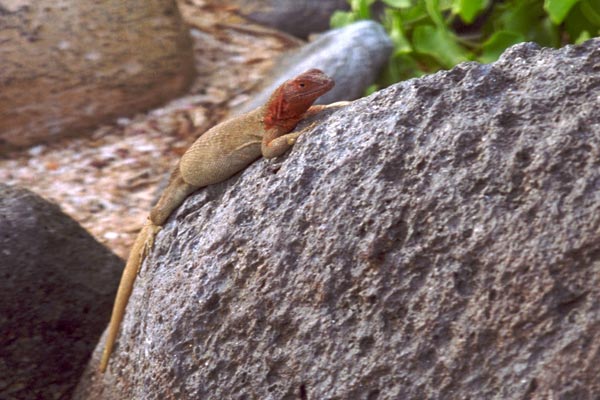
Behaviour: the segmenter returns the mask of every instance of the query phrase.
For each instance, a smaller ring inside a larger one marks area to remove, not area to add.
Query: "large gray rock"
[[[69,399],[94,347],[108,320],[123,261],[99,243],[76,222],[61,212],[57,206],[26,190],[0,184],[0,399]]]
[[[364,95],[366,89],[373,84],[379,72],[388,59],[394,46],[381,25],[372,21],[360,21],[342,28],[330,31],[322,35],[313,42],[284,55],[276,66],[259,92],[250,100],[234,110],[234,114],[239,114],[256,108],[264,104],[278,86],[286,80],[290,79],[311,68],[319,68],[334,79],[336,83],[335,87],[316,101],[317,104],[327,104],[342,100],[354,100]]]
[[[55,141],[61,136],[91,131],[93,127],[122,116],[128,116],[161,104],[186,90],[194,76],[193,51],[188,29],[182,21],[175,0],[107,0],[103,1],[77,0],[0,0],[0,152],[41,142]]]
[[[196,399],[258,398],[263,399],[520,399],[525,398],[592,399],[600,393],[600,213],[600,39],[558,50],[542,49],[531,43],[511,48],[493,65],[466,63],[448,71],[394,85],[333,114],[301,139],[288,155],[272,162],[261,160],[230,181],[201,190],[189,198],[164,227],[138,280],[108,372],[94,377],[100,346],[75,398]]]

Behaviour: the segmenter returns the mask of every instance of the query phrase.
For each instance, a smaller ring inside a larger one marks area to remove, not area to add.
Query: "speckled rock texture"
[[[123,261],[99,243],[76,222],[61,212],[58,207],[27,190],[0,184],[0,400],[24,399],[69,399],[108,320]]]
[[[329,28],[331,16],[335,10],[345,10],[349,8],[349,3],[345,0],[230,0],[229,3],[238,7],[240,13],[249,19],[258,23],[275,28],[299,37],[305,38],[312,33],[325,31]]]
[[[103,376],[96,374],[100,345],[74,398],[80,399],[596,399],[600,390],[600,102],[600,38],[554,51],[526,43],[512,47],[493,65],[466,63],[448,71],[394,85],[329,116],[305,135],[287,155],[274,161],[260,160],[229,181],[201,190],[189,198],[164,227],[139,277],[108,372]]]
[[[167,101],[186,90],[194,75],[192,43],[174,0],[107,0],[102,2],[69,0],[0,0],[0,152],[41,142],[53,141],[68,134],[80,134],[90,128],[122,116],[129,116]]]
[[[387,61],[394,46],[381,25],[373,21],[360,21],[342,28],[330,31],[320,36],[314,41],[296,50],[284,54],[258,93],[250,100],[234,110],[234,114],[238,114],[252,110],[264,104],[276,88],[286,80],[290,79],[311,68],[319,68],[333,78],[336,83],[335,87],[316,101],[317,104],[327,104],[342,100],[354,100],[364,95],[366,89],[373,84],[380,70]]]

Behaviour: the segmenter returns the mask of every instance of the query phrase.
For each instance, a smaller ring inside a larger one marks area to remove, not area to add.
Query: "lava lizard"
[[[245,168],[260,157],[271,158],[282,155],[295,143],[301,132],[292,132],[300,120],[317,113],[329,107],[338,107],[348,102],[341,102],[328,105],[311,105],[314,101],[334,86],[334,81],[320,70],[311,69],[285,82],[277,88],[266,103],[261,107],[223,122],[210,129],[196,140],[184,154],[172,173],[167,187],[150,213],[132,248],[121,278],[113,308],[106,341],[99,368],[101,372],[105,372],[135,280],[144,257],[153,246],[154,238],[173,211],[193,192],[199,188],[224,181]]]

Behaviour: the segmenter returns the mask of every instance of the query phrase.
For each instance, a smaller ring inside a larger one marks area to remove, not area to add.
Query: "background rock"
[[[193,54],[187,30],[179,15],[175,1],[169,0],[142,1],[138,0],[96,2],[66,0],[54,1],[42,0],[36,1],[24,0],[20,1],[0,1],[0,59],[3,63],[0,72],[0,151],[17,146],[26,146],[36,142],[54,140],[59,136],[85,129],[120,116],[126,116],[162,103],[183,91],[193,77]]]
[[[313,68],[320,69],[335,79],[336,85],[333,89],[317,100],[317,104],[326,104],[342,100],[354,100],[364,95],[366,89],[373,84],[381,68],[387,61],[392,49],[392,43],[381,25],[372,21],[360,21],[345,27],[327,32],[314,41],[297,50],[284,54],[267,81],[259,92],[250,100],[234,110],[235,114],[243,113],[263,105],[278,86],[286,80],[290,79],[307,70]]]
[[[600,82],[600,39],[556,51],[525,43],[511,48],[494,65],[462,64],[452,70],[394,85],[335,113],[301,139],[288,155],[272,162],[261,160],[230,181],[198,191],[183,204],[160,234],[133,292],[119,341],[106,376],[95,376],[100,346],[74,398],[213,399],[232,398],[313,399],[530,398],[593,399],[600,391],[600,151],[600,115],[597,111]]]
[[[0,363],[0,398],[5,400],[18,399],[69,399],[102,330],[107,324],[123,262],[95,240],[74,221],[62,213],[58,207],[26,190],[0,184],[0,253],[2,257],[0,264]]]
[[[239,7],[240,13],[249,19],[260,24],[275,28],[299,37],[306,38],[309,34],[324,31],[329,29],[331,16],[335,10],[345,10],[349,8],[348,2],[343,0],[232,0],[229,2]]]

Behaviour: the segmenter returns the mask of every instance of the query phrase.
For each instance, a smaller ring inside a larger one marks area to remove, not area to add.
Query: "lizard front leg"
[[[338,102],[332,103],[325,105],[314,105],[309,108],[303,115],[303,119],[317,114],[323,111],[330,109],[334,109],[344,107],[350,104],[352,102],[348,101],[340,101]]]
[[[300,135],[314,127],[318,123],[313,121],[313,123],[299,131],[288,133],[281,135],[275,127],[268,130],[263,137],[261,148],[262,155],[266,158],[272,158],[277,157],[283,154],[294,145]],[[313,105],[303,114],[302,119],[312,116],[329,109],[334,109],[346,106],[351,103],[348,101],[342,101],[325,105]]]
[[[261,151],[264,158],[272,158],[277,157],[283,154],[290,148],[294,145],[297,139],[303,131],[295,132],[282,135],[274,138],[268,141],[264,139],[270,136],[276,136],[272,133],[268,132],[266,133],[261,146]]]

